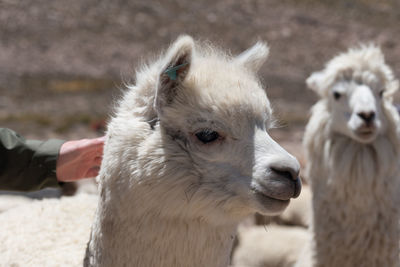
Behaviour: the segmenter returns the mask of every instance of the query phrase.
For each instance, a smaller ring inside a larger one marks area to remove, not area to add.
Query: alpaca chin
[[[367,130],[369,131],[362,130],[364,131],[358,131],[354,132],[353,137],[355,140],[356,141],[357,141],[364,144],[369,144],[371,143],[377,138],[378,134],[377,132],[373,130]]]

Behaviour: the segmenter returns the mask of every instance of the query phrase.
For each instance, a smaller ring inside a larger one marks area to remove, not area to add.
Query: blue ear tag
[[[188,65],[188,63],[185,63],[178,65],[174,67],[167,68],[164,73],[168,75],[170,79],[175,81],[177,78],[177,70],[178,70],[182,67]]]

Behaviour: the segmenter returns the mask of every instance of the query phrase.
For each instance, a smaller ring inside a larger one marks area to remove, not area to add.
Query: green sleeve
[[[48,187],[58,187],[59,185],[56,176],[56,164],[60,148],[65,141],[53,139],[46,141],[27,140],[10,129],[0,128],[0,190],[21,191],[30,191],[39,190]]]

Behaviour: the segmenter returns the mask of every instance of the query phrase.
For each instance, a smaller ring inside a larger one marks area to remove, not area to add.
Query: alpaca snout
[[[284,167],[278,166],[280,167],[273,166],[271,167],[270,168],[270,172],[274,174],[274,176],[278,177],[278,179],[286,179],[292,184],[293,188],[293,193],[292,198],[297,198],[300,194],[302,185],[299,176],[299,170],[298,168]]]
[[[354,134],[354,138],[359,141],[363,143],[367,143],[373,141],[376,137],[379,130],[380,121],[375,111],[370,109],[368,110],[360,111],[354,114],[355,120],[350,122],[350,128],[352,128]]]
[[[374,120],[376,116],[375,112],[374,111],[370,111],[368,112],[360,112],[356,114],[363,120],[363,121],[367,126],[371,125]]]
[[[277,164],[273,164],[268,167],[264,170],[263,174],[259,176],[255,180],[253,185],[253,189],[257,192],[262,194],[270,198],[282,201],[286,201],[299,196],[301,189],[301,182],[299,178],[299,173],[298,169],[293,166],[291,167],[287,165]]]

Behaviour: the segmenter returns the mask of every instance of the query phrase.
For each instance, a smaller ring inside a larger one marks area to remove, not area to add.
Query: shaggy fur
[[[156,61],[143,68],[136,74],[136,84],[129,87],[108,127],[103,160],[98,180],[100,194],[84,263],[85,266],[114,266],[177,267],[196,266],[219,267],[228,265],[237,224],[244,218],[256,212],[272,215],[283,211],[292,197],[297,197],[300,192],[300,185],[298,177],[299,163],[270,137],[267,132],[273,121],[269,101],[256,73],[268,56],[268,47],[260,42],[235,58],[202,44],[196,45],[190,36],[182,36]],[[43,209],[49,209],[40,219],[43,224],[37,227],[37,209],[23,211],[35,222],[25,221],[24,227],[41,235],[46,232],[45,236],[55,251],[61,249],[60,245],[68,244],[75,247],[74,252],[57,254],[57,263],[51,264],[53,256],[46,254],[40,246],[32,246],[40,255],[35,261],[38,266],[63,264],[68,261],[70,267],[83,259],[83,246],[89,238],[86,234],[87,220],[79,221],[80,213],[67,211],[62,223],[58,223],[58,213],[52,213],[52,206],[62,212],[62,202],[40,202]],[[2,245],[18,246],[4,241],[13,239],[21,249],[23,236],[8,233],[18,233],[14,222],[8,223],[8,217],[1,220],[8,232],[0,240],[0,252],[8,249]],[[34,255],[30,249],[27,256],[10,247],[11,253],[0,257],[9,266],[17,256],[27,266]],[[68,241],[72,231],[83,231],[78,238]],[[92,209],[86,206],[81,216],[90,217]],[[69,203],[76,208],[80,203]],[[70,200],[80,201],[77,197]]]
[[[285,226],[270,224],[272,225],[262,226],[239,227],[238,234],[238,244],[233,257],[233,267],[290,267],[294,265],[298,259],[302,250],[301,249],[309,240],[308,232],[302,227]]]
[[[60,266],[64,267],[81,266],[85,251],[85,247],[90,234],[90,228],[97,203],[97,196],[93,195],[80,194],[73,197],[63,197],[60,199],[34,200],[27,204],[23,204],[8,210],[0,214],[0,266],[4,267],[13,266],[17,267],[34,266]]]
[[[22,205],[29,203],[33,200],[29,198],[24,196],[16,195],[8,195],[4,194],[6,195],[0,195],[0,213],[4,212],[8,210],[16,207]]]
[[[265,93],[255,74],[266,58],[268,49],[261,42],[234,59],[212,48],[196,46],[190,37],[180,37],[157,62],[139,72],[136,85],[132,86],[121,102],[116,115],[109,124],[102,168],[99,177],[101,195],[84,266],[227,266],[237,224],[241,220],[256,211],[268,214],[277,214],[287,206],[289,198],[297,195],[298,188],[292,179],[296,179],[299,169],[298,162],[271,139],[266,132],[272,123],[270,105]],[[218,133],[215,141],[204,143],[196,136],[203,133]],[[171,68],[177,69],[175,80],[167,73]]]
[[[398,227],[400,195],[399,144],[399,116],[392,104],[391,96],[398,86],[389,67],[385,64],[383,56],[379,48],[372,46],[363,46],[340,55],[331,60],[323,71],[315,73],[307,80],[308,86],[320,94],[321,100],[312,108],[312,115],[306,129],[304,140],[308,160],[306,175],[310,181],[313,193],[313,217],[311,228],[313,236],[312,249],[306,252],[312,254],[311,258],[301,260],[298,266],[310,266],[307,261],[312,260],[312,266],[326,267],[381,266],[399,266],[399,231]],[[370,120],[368,114],[375,114],[372,119],[373,131],[365,127],[365,121]]]

